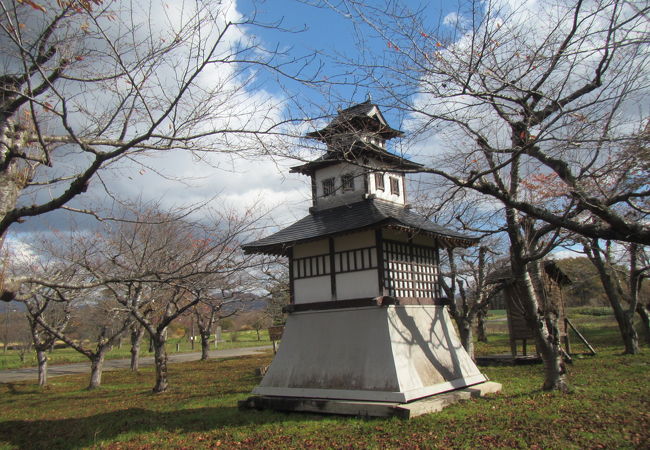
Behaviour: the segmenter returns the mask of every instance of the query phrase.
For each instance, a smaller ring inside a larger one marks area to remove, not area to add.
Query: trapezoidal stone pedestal
[[[393,305],[300,312],[289,315],[279,350],[262,381],[253,391],[254,396],[241,403],[242,407],[311,411],[340,414],[369,415],[391,415],[384,413],[372,413],[443,393],[476,386],[475,391],[481,393],[498,391],[498,384],[490,383],[482,388],[477,386],[488,381],[461,346],[445,306],[401,306]],[[362,409],[358,404],[367,404]]]

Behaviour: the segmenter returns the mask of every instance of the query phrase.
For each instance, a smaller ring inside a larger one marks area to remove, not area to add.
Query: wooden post
[[[591,353],[592,355],[596,355],[596,352],[586,339],[575,327],[570,321],[567,317],[566,319],[567,323],[570,327],[576,334],[581,341],[585,344]]]
[[[329,246],[330,268],[330,274],[331,296],[332,300],[337,300],[336,272],[335,267],[335,247],[334,240],[331,236],[329,239]]]
[[[176,351],[177,353],[180,352],[180,342],[177,342],[176,345]]]
[[[571,349],[569,331],[568,318],[565,317],[564,322],[564,338],[565,350],[568,355],[571,355]]]
[[[292,247],[287,250],[287,255],[289,259],[289,290],[290,304],[295,304],[295,299],[294,278],[295,276],[293,266],[294,268],[293,255],[293,249]]]
[[[521,340],[523,341],[522,350],[523,356],[527,356],[527,340],[525,339]]]
[[[384,278],[385,270],[384,266],[383,239],[382,230],[378,228],[375,232],[375,240],[377,264],[378,276],[378,286],[379,296],[384,296],[389,294],[385,287],[385,282]]]

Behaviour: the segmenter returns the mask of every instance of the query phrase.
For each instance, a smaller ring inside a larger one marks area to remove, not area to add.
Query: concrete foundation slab
[[[268,409],[290,412],[301,412],[342,415],[366,417],[397,417],[408,419],[422,415],[438,412],[444,408],[459,401],[491,394],[498,393],[501,389],[501,384],[493,382],[485,382],[473,386],[424,398],[407,403],[360,401],[291,397],[257,396],[250,397],[246,400],[239,402],[239,407],[243,409],[255,409],[259,410]]]

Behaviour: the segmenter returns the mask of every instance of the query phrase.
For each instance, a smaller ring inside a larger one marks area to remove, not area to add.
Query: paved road
[[[0,383],[8,383],[26,380],[38,380],[38,372],[36,367],[30,368],[12,369],[0,371]],[[90,373],[90,362],[48,366],[48,378],[50,377],[83,373]],[[215,350],[209,351],[210,358],[224,358],[250,355],[267,351],[273,346],[261,346],[259,347],[252,347],[235,349]],[[170,363],[175,363],[200,360],[201,352],[192,353],[170,354],[168,358]],[[116,359],[114,360],[105,360],[104,367],[105,371],[130,368],[130,359]],[[151,366],[154,364],[154,358],[150,356],[140,358],[140,367]]]

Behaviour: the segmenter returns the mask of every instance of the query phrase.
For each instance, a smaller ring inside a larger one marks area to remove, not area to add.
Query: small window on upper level
[[[394,177],[390,177],[390,186],[391,194],[400,196],[399,179]]]
[[[341,183],[343,192],[348,191],[353,191],[354,189],[354,175],[352,174],[343,174],[341,177]]]
[[[385,191],[383,190],[385,190],[383,173],[374,173],[375,182],[375,186],[377,190]]]
[[[335,195],[335,178],[329,178],[322,181],[323,191],[323,195],[324,197],[331,196]]]

